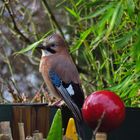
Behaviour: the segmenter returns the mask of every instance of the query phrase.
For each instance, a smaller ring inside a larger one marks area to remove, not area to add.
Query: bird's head
[[[62,37],[61,35],[54,33],[56,34],[53,34],[44,39],[43,43],[37,47],[37,49],[41,49],[42,51],[42,56],[47,56],[52,55],[57,53],[61,53],[65,51],[67,51],[67,46],[65,41]]]

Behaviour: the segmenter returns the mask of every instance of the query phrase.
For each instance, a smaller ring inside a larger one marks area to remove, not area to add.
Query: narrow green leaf
[[[124,92],[126,88],[127,90],[127,86],[130,85],[133,75],[131,76],[126,77],[124,80],[121,80],[123,81],[115,86],[113,86],[106,89],[108,89],[113,91],[117,93],[118,94],[123,92],[123,90]],[[121,94],[119,95],[123,98],[125,95],[126,97],[126,91],[125,94]]]
[[[56,9],[57,8],[63,5],[67,0],[64,0],[60,2],[56,5]]]
[[[128,97],[131,98],[136,96],[137,94],[136,90],[137,91],[138,91],[140,86],[140,84],[138,83],[134,84],[132,84],[131,89],[130,87],[131,93],[130,91]]]
[[[52,30],[51,30],[45,34],[40,40],[30,45],[29,45],[25,48],[24,48],[17,52],[15,52],[16,55],[25,53],[36,48],[44,39],[46,36],[52,32]]]
[[[79,50],[79,48],[84,41],[91,32],[93,29],[93,27],[92,27],[88,29],[82,33],[81,33],[80,38],[76,43],[76,44],[73,48],[72,46],[70,51],[73,52],[77,50],[78,48]]]
[[[113,13],[113,8],[110,9],[106,12],[102,18],[97,24],[97,26],[95,26],[97,31],[98,35],[102,34],[103,30],[106,30],[106,25],[110,20],[111,17]]]
[[[39,45],[43,40],[43,39],[40,40],[30,45],[25,48],[21,49],[18,53],[17,51],[16,54],[22,54],[27,52],[33,49]]]
[[[115,40],[115,45],[117,48],[118,49],[122,48],[123,46],[127,45],[133,36],[134,35],[137,33],[134,31],[133,32],[131,31],[125,34],[121,37],[120,38]]]
[[[136,70],[137,72],[140,71],[140,39],[138,39],[138,40],[133,47],[133,56],[136,61]],[[139,35],[139,37],[140,37],[140,36]]]
[[[80,5],[83,1],[84,2],[83,0],[79,0],[76,4],[76,6]]]
[[[109,27],[106,34],[106,37],[107,39],[110,34],[115,24],[117,18],[118,12],[120,8],[121,4],[121,2],[119,2],[116,7],[114,11],[114,13],[111,20]]]
[[[64,8],[74,17],[78,19],[79,19],[79,15],[73,10],[67,7]]]
[[[91,13],[83,18],[82,19],[82,20],[94,18],[102,14],[104,14],[104,12],[114,6],[113,5],[112,3],[104,7],[99,9],[100,10],[95,11],[92,13]]]
[[[130,17],[132,17],[135,9],[135,4],[133,0],[126,0],[128,13]]]
[[[47,140],[62,140],[62,118],[61,111],[59,108],[55,115],[51,126],[50,130],[46,139]]]
[[[124,28],[125,27],[119,25],[123,24],[121,23],[126,21],[123,21],[124,8],[125,7],[121,4],[117,14],[117,17],[115,23],[115,27],[118,28],[118,27],[122,28],[120,27]]]

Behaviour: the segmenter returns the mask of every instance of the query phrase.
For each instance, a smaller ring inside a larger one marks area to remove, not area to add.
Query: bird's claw
[[[64,103],[65,102],[61,99],[59,100],[54,102],[50,104],[49,105],[49,106],[54,107],[59,107],[60,108]]]

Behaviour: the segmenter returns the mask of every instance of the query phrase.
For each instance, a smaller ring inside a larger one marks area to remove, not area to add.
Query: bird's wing
[[[59,57],[58,58],[60,63],[59,64],[57,60],[57,62],[52,69],[53,69],[55,73],[57,73],[59,77],[62,81],[62,84],[65,89],[66,89],[69,94],[71,98],[76,104],[79,108],[83,108],[82,107],[84,100],[84,94],[82,89],[81,86],[78,72],[75,65],[71,59],[72,58],[67,57],[67,58],[63,56]]]
[[[73,82],[76,83],[80,83],[79,75],[77,69],[70,56],[64,55],[60,55],[56,56],[56,58],[52,60],[54,65],[53,65],[52,69],[55,70],[55,71],[59,76],[65,83]]]
[[[65,102],[70,110],[71,110],[73,114],[77,121],[81,121],[82,119],[81,113],[80,110],[73,100],[72,100],[70,95],[66,88],[63,86],[63,82],[60,78],[57,73],[51,70],[49,72],[49,76],[51,81],[56,88],[59,92]]]

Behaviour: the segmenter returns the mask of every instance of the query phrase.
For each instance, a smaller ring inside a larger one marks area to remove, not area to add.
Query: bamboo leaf
[[[76,4],[76,6],[80,5],[83,1],[84,2],[83,0],[79,0]]]
[[[116,28],[120,27],[124,28],[121,26],[120,26],[122,22],[124,11],[124,6],[121,4],[117,14],[117,17],[115,22],[115,26]]]
[[[103,30],[105,30],[105,25],[109,22],[111,15],[112,17],[113,12],[113,8],[110,8],[104,15],[101,20],[97,23],[97,28],[96,29],[98,33],[98,35],[102,34]]]
[[[73,10],[67,7],[64,8],[74,17],[78,19],[80,18],[78,14],[79,13],[77,13]]]
[[[46,36],[52,32],[52,30],[51,30],[45,34],[40,40],[30,45],[29,45],[25,48],[24,48],[17,52],[15,52],[16,55],[25,53],[31,50],[33,50],[43,41]]]
[[[138,39],[138,40],[134,46],[133,47],[133,56],[136,61],[136,70],[137,72],[140,71],[140,39]]]
[[[133,0],[126,0],[127,5],[127,9],[130,17],[132,17],[135,9],[135,4]]]
[[[93,29],[93,27],[92,27],[88,29],[82,33],[81,33],[80,38],[76,43],[76,44],[73,48],[72,46],[70,51],[73,52],[77,50],[78,48],[79,50],[79,48],[87,37],[92,31]]]
[[[115,40],[115,47],[116,45],[118,50],[119,49],[128,44],[131,39],[136,33],[135,31],[131,31],[127,33],[123,35],[124,36],[120,38]]]
[[[124,80],[121,80],[123,81],[115,86],[111,86],[113,87],[107,88],[107,89],[111,90],[119,94],[122,98],[126,96],[126,93],[126,92],[125,93],[125,94],[120,94],[123,92],[121,91],[126,91],[125,89],[126,89],[128,85],[130,85],[133,75],[131,76],[126,77]],[[118,91],[119,91],[119,92],[118,93]]]
[[[94,18],[100,15],[104,14],[104,12],[114,6],[113,5],[112,3],[108,5],[103,7],[103,8],[98,9],[100,10],[95,11],[92,13],[91,13],[83,18],[81,19],[84,20]]]
[[[117,18],[118,13],[121,5],[121,2],[119,2],[116,7],[114,11],[114,13],[111,20],[109,27],[106,34],[106,37],[107,39],[110,34],[115,24],[115,22]]]
[[[27,52],[33,49],[39,45],[43,40],[43,39],[40,40],[32,44],[27,46],[27,47],[22,49],[18,52],[14,53],[17,54],[22,54]]]

